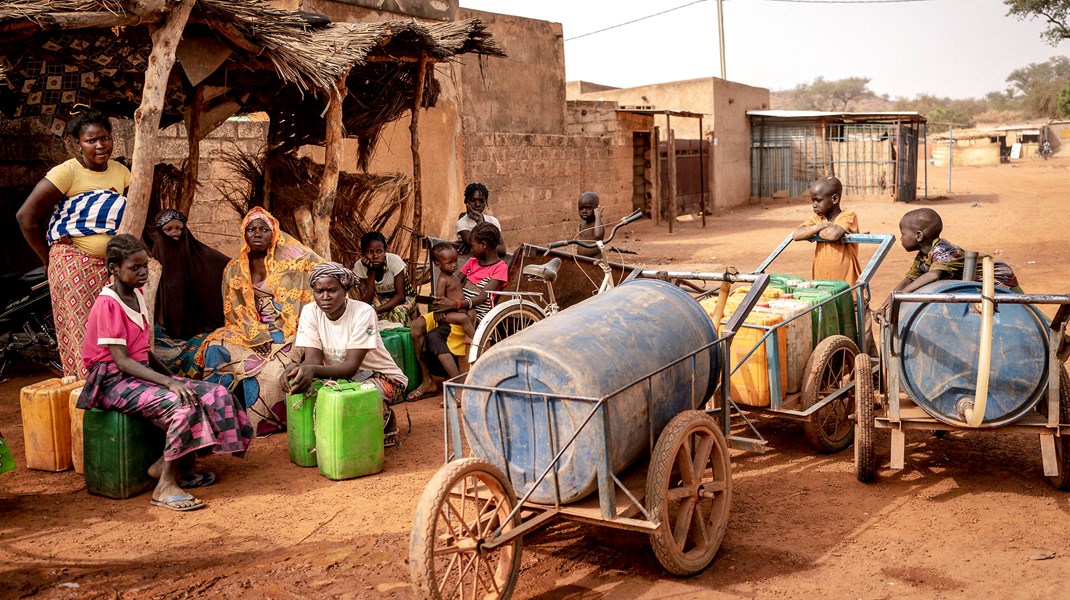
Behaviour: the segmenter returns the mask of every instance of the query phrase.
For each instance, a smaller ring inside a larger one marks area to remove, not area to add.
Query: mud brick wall
[[[467,180],[483,182],[490,191],[491,213],[500,220],[507,243],[512,248],[521,243],[541,244],[573,237],[579,228],[576,200],[581,192],[593,191],[599,194],[607,223],[632,212],[632,128],[643,129],[648,126],[636,127],[629,119],[631,115],[615,113],[616,103],[594,102],[568,102],[565,135],[498,133],[475,133],[466,136],[466,164]]]

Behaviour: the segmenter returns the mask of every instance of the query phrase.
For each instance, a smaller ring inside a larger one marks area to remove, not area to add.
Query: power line
[[[852,4],[856,5],[867,4],[884,4],[930,2],[938,0],[753,0],[758,1],[788,3],[819,4]],[[564,39],[565,42],[574,40],[611,30],[646,20],[685,8],[709,0],[696,0],[692,2],[625,22]]]

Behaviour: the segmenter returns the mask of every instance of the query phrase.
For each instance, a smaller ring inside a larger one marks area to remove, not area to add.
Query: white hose
[[[983,260],[982,301],[982,315],[978,361],[978,369],[975,398],[972,409],[966,411],[967,424],[972,427],[978,427],[983,423],[987,402],[990,377],[994,307],[994,258],[985,256]]]

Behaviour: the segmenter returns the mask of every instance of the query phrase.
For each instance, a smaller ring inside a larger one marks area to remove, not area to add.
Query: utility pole
[[[725,48],[723,14],[723,0],[717,0],[717,13],[719,36],[720,75],[721,79],[726,79]]]

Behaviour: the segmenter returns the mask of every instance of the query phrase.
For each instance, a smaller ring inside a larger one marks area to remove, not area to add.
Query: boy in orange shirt
[[[811,185],[810,194],[814,213],[793,232],[793,240],[802,241],[817,236],[826,242],[816,244],[811,277],[816,280],[842,280],[851,285],[855,284],[861,272],[858,256],[857,245],[840,242],[846,233],[859,233],[858,219],[855,211],[843,210],[840,205],[842,184],[837,177],[826,177],[816,181]]]

